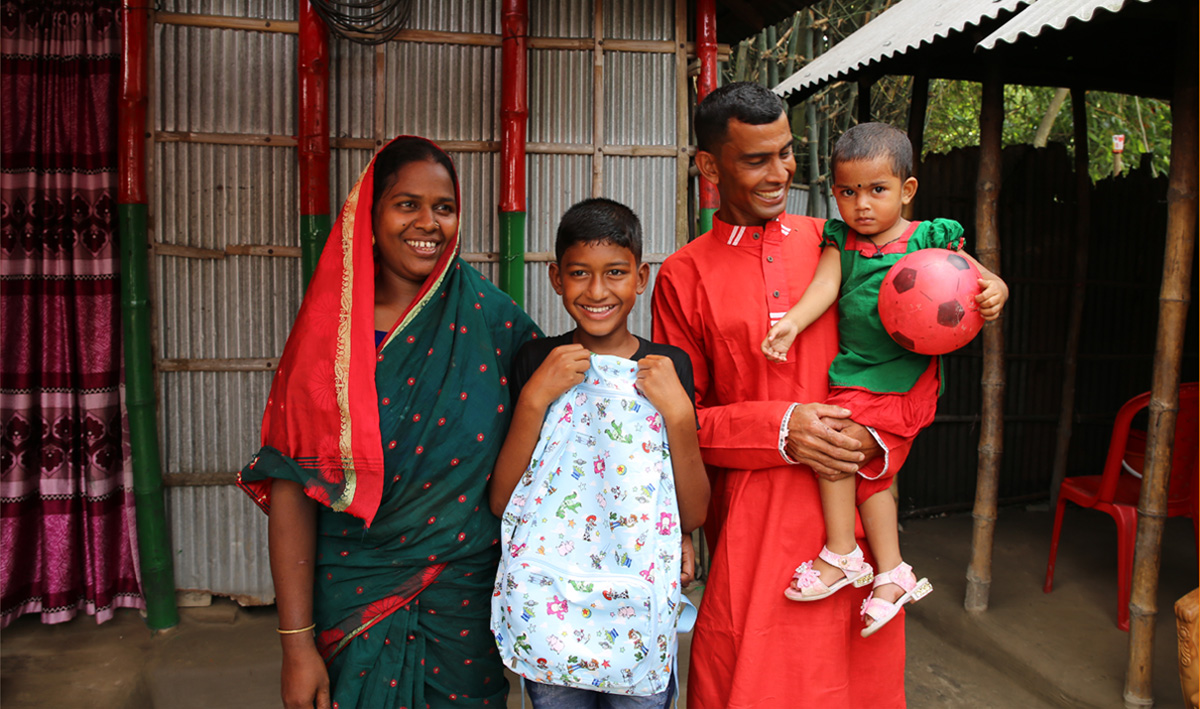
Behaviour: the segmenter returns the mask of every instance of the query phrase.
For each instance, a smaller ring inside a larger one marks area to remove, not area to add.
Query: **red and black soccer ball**
[[[984,322],[974,297],[981,292],[978,284],[979,272],[973,264],[961,255],[948,249],[930,248],[907,254],[891,267],[880,288],[878,306],[880,318],[887,332],[899,345],[913,352],[929,355],[945,354],[965,346],[976,336]]]

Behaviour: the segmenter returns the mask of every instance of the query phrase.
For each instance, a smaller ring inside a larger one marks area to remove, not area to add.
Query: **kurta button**
[[[760,237],[759,233],[754,233],[752,236],[752,238],[756,240],[760,238]]]
[[[773,292],[773,296],[777,298],[780,296],[780,292],[777,290]]]
[[[768,255],[767,260],[769,263],[773,263],[773,256],[769,256]]]

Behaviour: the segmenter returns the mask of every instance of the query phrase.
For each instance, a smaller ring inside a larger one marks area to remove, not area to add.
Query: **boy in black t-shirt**
[[[494,468],[489,490],[490,508],[499,517],[503,515],[512,493],[530,463],[548,407],[567,390],[583,381],[591,353],[617,356],[638,361],[637,387],[662,415],[666,427],[685,548],[684,559],[689,558],[690,532],[704,523],[709,497],[709,483],[699,452],[691,363],[685,352],[673,346],[649,342],[629,332],[627,319],[638,297],[649,283],[649,266],[641,262],[642,242],[640,221],[628,207],[609,199],[595,198],[575,204],[563,216],[556,235],[556,262],[549,265],[549,280],[578,327],[568,333],[527,343],[517,352],[509,379],[514,410],[512,422]],[[642,700],[636,707],[667,706],[674,687],[652,697],[623,697],[606,694],[601,706],[626,706],[625,700]],[[595,693],[529,683],[534,709],[543,701],[571,700],[559,691]]]

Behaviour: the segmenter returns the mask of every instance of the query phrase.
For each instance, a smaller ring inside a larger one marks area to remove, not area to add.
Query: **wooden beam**
[[[858,80],[857,104],[856,109],[858,124],[871,122],[871,90],[874,83],[874,78],[863,78]]]
[[[929,76],[925,69],[916,74],[913,78],[909,111],[907,132],[913,151],[913,176],[920,180],[920,168],[923,152],[924,131],[929,93]],[[915,209],[915,199],[903,207],[903,217],[910,220],[914,219]],[[918,199],[920,193],[918,189]]]
[[[984,325],[981,424],[971,561],[968,570],[964,609],[980,613],[988,608],[998,489],[998,480],[1003,451],[1005,372],[1002,318]],[[983,81],[980,123],[980,159],[977,185],[976,228],[978,248],[976,252],[981,264],[1000,275],[1000,250],[998,218],[1002,160],[1002,132],[1004,113],[1003,90],[999,64],[992,62]]]
[[[227,486],[236,484],[238,473],[234,472],[218,472],[216,473],[164,473],[162,477],[163,485],[167,487],[191,487],[214,486]]]
[[[154,15],[155,22],[166,25],[293,34],[298,34],[299,23],[295,21],[242,18],[233,16],[159,12]],[[500,47],[503,40],[499,34],[469,33],[426,30],[402,30],[389,41]],[[601,40],[606,51],[671,54],[676,52],[676,42],[671,40],[610,39]],[[529,37],[530,49],[569,50],[587,51],[594,47],[595,39],[585,38]],[[720,44],[718,48],[719,58],[728,59],[730,52],[729,44]],[[695,56],[695,44],[687,41],[685,49],[690,56]]]
[[[1075,152],[1074,160],[1075,182],[1075,257],[1069,315],[1063,359],[1063,372],[1058,425],[1050,488],[1050,505],[1052,509],[1057,505],[1060,487],[1065,477],[1073,428],[1079,345],[1087,286],[1087,274],[1090,240],[1090,211],[1091,182],[1089,167],[1086,101],[1086,91],[1076,88],[1071,91]]]
[[[154,242],[153,247],[154,255],[198,259],[222,259],[229,255],[269,256],[278,257],[299,258],[301,254],[301,248],[297,246],[265,245],[261,244],[234,244],[228,245],[223,249],[214,249],[188,246],[158,242]]]
[[[219,372],[239,372],[274,371],[278,363],[278,358],[241,358],[237,359],[201,358],[177,358],[175,359],[160,359],[155,361],[155,369],[160,372],[194,372],[198,371]]]
[[[156,142],[167,143],[188,143],[277,147],[295,147],[297,143],[295,136],[257,134],[209,133],[189,131],[155,131],[154,138]]]
[[[690,215],[688,211],[689,173],[690,164],[689,151],[689,123],[690,113],[688,83],[688,56],[686,48],[688,0],[675,0],[675,22],[674,26],[676,47],[675,88],[676,145],[674,150],[676,159],[675,180],[675,235],[674,242],[677,249],[685,245],[689,237],[689,229]]]
[[[603,0],[594,0],[593,5],[593,91],[593,148],[591,197],[602,197],[604,192],[603,185],[604,164],[603,149],[605,145],[605,106],[603,24]]]
[[[1174,65],[1174,95],[1172,101],[1172,140],[1167,195],[1167,234],[1159,306],[1155,358],[1149,413],[1146,461],[1139,502],[1130,603],[1130,653],[1124,693],[1126,707],[1152,706],[1153,655],[1161,547],[1176,421],[1178,415],[1180,368],[1190,302],[1190,285],[1195,249],[1198,197],[1197,62],[1181,60]],[[1188,18],[1175,27],[1175,53],[1180,58],[1197,57],[1197,5],[1189,2]]]
[[[217,29],[229,29],[294,34],[299,34],[299,21],[270,20],[217,15],[212,15],[181,13],[155,12],[154,17],[154,23],[159,24]]]

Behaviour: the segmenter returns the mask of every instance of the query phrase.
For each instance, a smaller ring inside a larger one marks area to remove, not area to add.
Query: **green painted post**
[[[699,214],[697,234],[703,234],[711,231],[713,224],[713,217],[718,210],[715,208],[700,208]]]
[[[500,212],[500,287],[519,305],[524,307],[524,253],[526,212]]]
[[[130,432],[138,537],[143,589],[147,607],[146,622],[153,631],[177,626],[179,618],[175,603],[175,586],[168,528],[166,522],[151,351],[151,312],[149,300],[147,205],[143,203],[118,205],[118,221],[120,238],[122,323],[126,374],[126,401]]]
[[[324,244],[329,234],[331,227],[330,215],[326,214],[300,215],[300,232],[302,279],[302,287],[305,291],[317,265]]]

